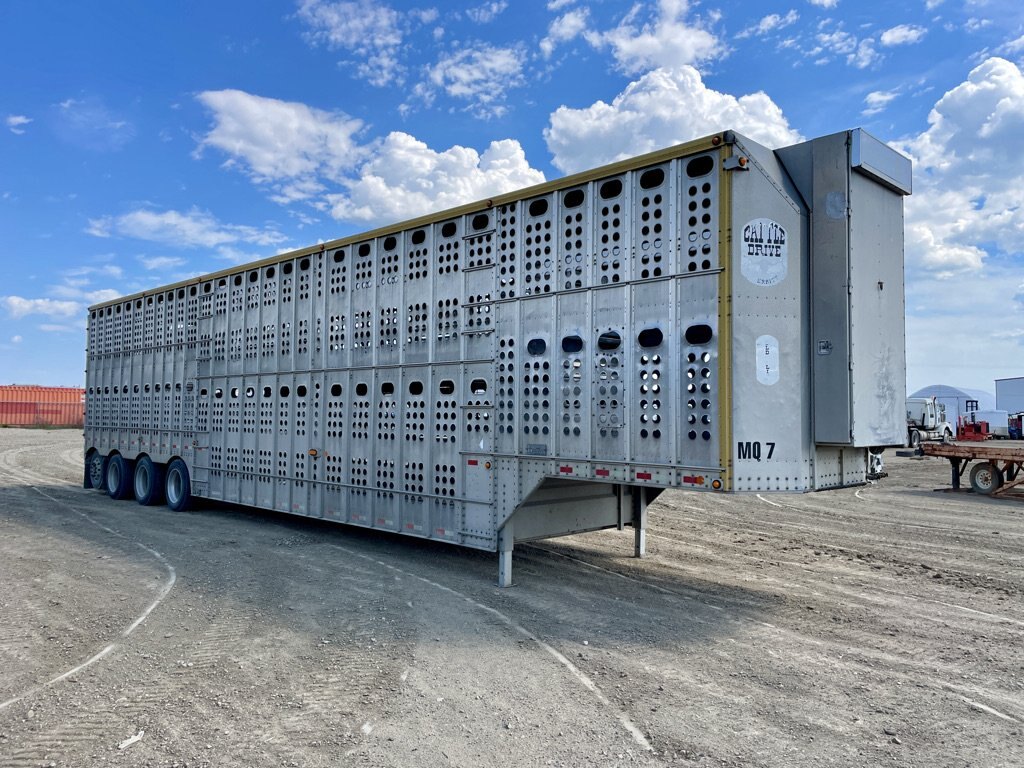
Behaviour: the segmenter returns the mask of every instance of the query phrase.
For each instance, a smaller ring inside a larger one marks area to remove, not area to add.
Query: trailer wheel
[[[160,503],[163,490],[163,479],[160,467],[147,456],[143,456],[137,460],[135,468],[133,481],[135,498],[140,505],[148,506]]]
[[[106,481],[106,469],[107,459],[98,451],[92,449],[86,458],[86,469],[90,488],[98,490],[105,493],[107,492]]]
[[[989,462],[980,462],[975,464],[970,473],[970,483],[972,488],[975,492],[988,495],[996,491],[1003,484],[1004,480],[1002,471],[996,466]]]
[[[130,498],[132,491],[132,463],[119,454],[113,454],[107,459],[105,472],[107,492],[111,499],[120,500]]]
[[[174,459],[167,466],[164,485],[167,506],[174,511],[183,511],[189,508],[191,501],[191,491],[189,474],[187,466],[182,459]]]
[[[919,430],[913,429],[915,430],[911,430],[909,438],[910,447],[916,449],[920,447],[921,443],[921,436]]]

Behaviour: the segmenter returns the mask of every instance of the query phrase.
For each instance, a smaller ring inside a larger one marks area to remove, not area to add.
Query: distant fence
[[[55,427],[82,427],[84,422],[84,389],[79,388],[24,386],[0,386],[0,426]]]

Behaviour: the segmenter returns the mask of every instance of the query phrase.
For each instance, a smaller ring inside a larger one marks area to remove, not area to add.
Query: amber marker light
[[[718,479],[714,479],[711,484],[713,489],[717,490],[721,489],[722,485],[721,481]]]
[[[484,465],[485,469],[490,469],[491,467],[491,462],[487,461]]]
[[[312,457],[317,457],[318,453],[317,449],[309,449],[308,451],[308,455]]]
[[[722,140],[720,136],[715,136],[712,138],[712,142],[713,146],[717,146],[720,145]]]

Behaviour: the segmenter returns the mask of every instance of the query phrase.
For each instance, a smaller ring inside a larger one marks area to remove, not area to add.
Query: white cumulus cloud
[[[357,177],[346,183],[344,192],[328,195],[332,214],[336,219],[373,224],[397,221],[481,199],[545,181],[543,174],[531,168],[519,143],[513,140],[493,141],[481,155],[471,148],[456,146],[442,152],[434,151],[424,143],[405,133],[392,132],[375,148],[374,156],[361,167]]]
[[[588,40],[597,47],[609,46],[621,69],[628,74],[636,74],[652,68],[677,67],[711,59],[723,53],[723,47],[716,35],[706,29],[700,20],[687,21],[689,6],[688,0],[658,0],[657,11],[645,16],[643,6],[637,3],[614,29],[601,33],[595,32],[588,35]]]
[[[589,9],[585,7],[573,9],[554,19],[550,24],[546,35],[541,41],[539,45],[544,58],[550,58],[557,46],[570,41],[584,33],[587,29],[589,14]]]
[[[320,110],[303,104],[259,96],[237,90],[204,91],[196,98],[213,113],[214,125],[200,141],[197,152],[209,146],[229,154],[228,165],[238,163],[257,183],[271,183],[282,202],[311,198],[323,190],[319,178],[337,179],[356,165],[363,155],[357,136],[363,128],[362,122],[343,113]]]
[[[885,30],[881,33],[880,40],[881,44],[888,47],[900,45],[917,43],[924,37],[927,32],[925,28],[915,25],[901,24]]]
[[[727,129],[733,129],[771,147],[782,146],[800,140],[799,134],[791,128],[779,107],[763,91],[738,97],[708,89],[696,69],[688,65],[673,69],[663,68],[649,72],[628,86],[609,103],[599,101],[581,110],[563,106],[553,112],[544,135],[555,166],[567,173],[622,159]]]
[[[909,263],[942,272],[976,270],[991,256],[990,251],[1010,255],[1020,263],[1024,254],[1024,74],[1016,65],[1002,58],[989,58],[971,71],[966,80],[940,97],[928,117],[929,129],[898,144],[915,160],[915,194],[907,202],[907,254]]]

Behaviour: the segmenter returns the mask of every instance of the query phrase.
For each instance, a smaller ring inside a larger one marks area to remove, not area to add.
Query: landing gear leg
[[[644,557],[646,553],[647,503],[645,489],[641,487],[634,487],[632,490],[633,510],[634,544],[634,553],[635,557],[640,558]]]
[[[498,586],[503,588],[512,586],[512,557],[514,542],[513,525],[510,519],[500,530],[498,535],[499,541],[499,563]]]

